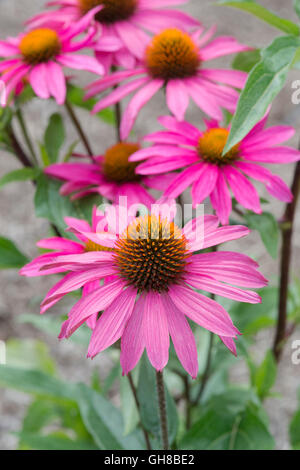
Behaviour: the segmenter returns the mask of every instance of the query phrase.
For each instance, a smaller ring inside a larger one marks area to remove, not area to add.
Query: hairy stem
[[[34,147],[31,141],[28,130],[26,126],[23,114],[21,108],[18,107],[16,111],[16,115],[22,131],[23,136],[31,155],[33,160],[36,165],[38,165],[38,162]]]
[[[158,398],[159,410],[161,429],[161,433],[162,445],[164,450],[169,450],[168,426],[167,418],[166,405],[165,392],[163,378],[163,373],[157,370],[156,374],[157,390]]]
[[[187,375],[186,374],[183,378],[184,383],[184,387],[185,393],[184,391],[185,401],[185,405],[186,423],[186,427],[188,430],[191,426],[191,406],[190,387],[190,383]]]
[[[279,300],[277,324],[273,347],[273,351],[276,361],[279,362],[286,337],[287,312],[288,292],[290,272],[290,267],[292,251],[292,240],[296,208],[300,190],[300,162],[298,162],[295,168],[294,177],[291,189],[293,196],[293,200],[291,203],[287,204],[281,225],[282,237],[281,257],[280,266],[280,285]]]
[[[93,152],[90,145],[87,137],[83,130],[83,129],[75,113],[73,108],[70,103],[66,100],[65,105],[65,106],[70,118],[71,119],[84,146],[88,154],[92,159],[93,161]]]
[[[121,106],[120,102],[119,102],[115,104],[115,117],[116,125],[115,123],[116,131],[116,137],[118,142],[121,142],[121,136],[120,131],[121,119],[122,113]]]
[[[8,131],[12,147],[18,160],[21,162],[24,167],[33,167],[32,163],[24,151],[15,134],[12,127],[10,127],[9,131]]]
[[[213,346],[214,334],[210,332],[209,345],[204,373],[203,374],[200,388],[194,402],[195,405],[199,403],[202,397],[209,378],[211,365]]]
[[[136,405],[137,408],[140,415],[140,403],[137,394],[136,387],[135,387],[131,373],[129,372],[127,377],[128,377],[129,382]],[[143,432],[146,444],[147,450],[151,450],[152,449],[151,446],[149,435],[147,431],[144,427],[142,423],[141,424],[142,432]]]

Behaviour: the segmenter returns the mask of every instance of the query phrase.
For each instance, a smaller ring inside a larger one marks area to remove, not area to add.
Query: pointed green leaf
[[[35,180],[38,175],[39,175],[40,171],[38,168],[22,168],[13,171],[4,175],[0,180],[0,188],[9,183],[13,182],[31,180]]]
[[[248,226],[252,229],[258,231],[265,246],[268,252],[272,257],[272,258],[276,259],[278,255],[278,249],[280,234],[278,224],[275,218],[272,214],[268,212],[264,212],[261,214],[255,214],[249,212],[244,215],[246,221]]]
[[[231,130],[228,140],[223,152],[225,154],[236,144],[242,140],[259,120],[263,117],[268,107],[285,83],[288,72],[293,62],[297,50],[300,46],[300,39],[293,36],[284,36],[275,39],[272,44],[265,49],[261,51],[261,61],[254,67],[249,75],[247,82],[242,92],[238,103],[237,110],[233,118]]]
[[[60,149],[63,144],[65,137],[65,132],[63,120],[61,115],[55,112],[50,118],[49,123],[44,136],[45,148],[48,155],[51,163],[55,163],[57,161]]]
[[[282,18],[265,8],[254,0],[220,0],[217,4],[233,7],[247,12],[252,14],[270,25],[288,34],[299,35],[299,29],[298,25],[289,20]]]
[[[28,262],[28,258],[22,253],[20,251],[12,241],[4,237],[0,237],[0,269],[20,268],[24,266]]]

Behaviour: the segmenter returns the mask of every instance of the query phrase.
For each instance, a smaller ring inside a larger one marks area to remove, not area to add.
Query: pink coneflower
[[[64,163],[54,164],[46,168],[44,172],[51,176],[67,181],[61,188],[61,194],[66,195],[73,194],[72,198],[80,198],[92,193],[98,193],[113,202],[118,204],[121,196],[127,196],[127,206],[140,203],[149,208],[154,201],[153,197],[149,193],[146,188],[162,190],[166,189],[173,179],[175,175],[158,175],[150,177],[142,177],[135,173],[136,163],[129,162],[129,157],[140,148],[139,144],[121,142],[107,149],[105,154],[94,157],[94,162]]]
[[[260,200],[257,192],[248,177],[263,183],[270,194],[280,200],[289,203],[292,199],[291,191],[282,179],[260,164],[271,163],[280,164],[294,162],[300,160],[300,152],[292,148],[278,145],[293,136],[295,132],[294,128],[286,126],[276,126],[264,129],[268,115],[266,115],[249,133],[242,141],[231,149],[226,155],[222,155],[229,133],[229,128],[221,127],[217,121],[206,121],[207,130],[203,132],[187,122],[178,122],[171,116],[160,117],[159,122],[168,130],[153,133],[145,137],[144,140],[154,142],[154,146],[140,150],[129,159],[135,162],[146,159],[146,161],[137,167],[136,172],[141,175],[153,175],[183,168],[165,192],[166,197],[178,197],[187,187],[192,186],[191,192],[194,208],[209,196],[212,204],[222,224],[227,224],[232,209],[231,190],[236,200],[244,207],[256,213],[261,213]]]
[[[247,50],[246,46],[239,44],[233,37],[220,37],[206,44],[214,32],[214,28],[201,37],[199,31],[190,35],[179,29],[167,29],[156,35],[143,50],[142,66],[134,70],[119,71],[95,82],[88,86],[87,98],[93,96],[134,76],[134,80],[122,85],[97,103],[93,111],[97,112],[119,101],[133,92],[137,91],[124,112],[121,124],[121,139],[127,138],[140,110],[160,89],[166,87],[166,99],[168,107],[178,120],[183,119],[191,97],[204,112],[215,119],[222,119],[222,106],[232,112],[234,111],[239,95],[233,87],[242,88],[247,77],[246,73],[234,70],[210,69],[205,68],[206,61],[229,54]],[[226,84],[221,86],[219,82]]]
[[[9,38],[4,41],[0,41],[0,56],[5,58],[0,64],[1,80],[5,83],[7,96],[14,90],[21,86],[25,76],[38,97],[47,99],[52,95],[60,105],[64,103],[66,95],[66,80],[63,71],[63,65],[74,69],[89,71],[100,75],[104,73],[104,68],[96,58],[85,55],[80,55],[76,53],[90,44],[96,31],[90,30],[85,37],[76,42],[72,42],[76,36],[86,30],[95,12],[91,11],[86,15],[75,25],[65,28],[54,29],[47,27],[35,29],[21,34],[15,38]]]
[[[58,23],[70,24],[79,20],[82,16],[96,6],[102,6],[101,10],[95,15],[95,21],[101,31],[101,37],[95,46],[96,55],[98,50],[102,52],[107,39],[116,38],[120,46],[115,50],[107,49],[105,64],[107,71],[112,64],[133,68],[138,60],[142,59],[145,45],[147,45],[149,38],[145,31],[156,33],[171,24],[186,31],[191,28],[199,27],[199,21],[180,11],[167,8],[186,3],[188,0],[59,0],[49,2],[48,6],[59,6],[58,10],[42,12],[27,22],[31,26],[38,27],[45,24]]]
[[[193,219],[182,230],[158,209],[150,214],[132,219],[119,236],[98,231],[94,234],[85,234],[93,242],[98,242],[100,246],[110,247],[111,251],[99,251],[92,254],[75,254],[50,259],[44,269],[59,269],[71,272],[48,294],[46,302],[50,303],[59,296],[80,287],[89,280],[104,279],[108,276],[116,276],[86,296],[75,304],[62,328],[60,338],[67,338],[92,316],[102,311],[93,330],[88,352],[88,357],[93,357],[110,346],[121,338],[121,363],[124,375],[136,366],[145,348],[151,363],[158,370],[162,370],[168,362],[169,346],[170,335],[177,355],[183,366],[192,377],[196,377],[198,371],[197,350],[194,337],[186,317],[219,336],[232,353],[236,354],[235,339],[239,333],[226,311],[220,304],[194,289],[209,292],[243,302],[258,303],[261,299],[255,292],[234,287],[228,284],[237,284],[243,287],[255,288],[265,286],[267,282],[257,269],[257,264],[247,256],[235,252],[193,253],[220,243],[240,238],[248,234],[249,230],[242,226],[218,227],[217,216],[206,216],[200,220],[204,226],[204,238],[195,236],[195,225],[200,221]]]

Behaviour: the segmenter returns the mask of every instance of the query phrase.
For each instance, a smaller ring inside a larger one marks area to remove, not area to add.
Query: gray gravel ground
[[[59,343],[29,327],[18,324],[16,320],[21,313],[28,312],[38,314],[38,307],[32,303],[32,299],[47,292],[53,283],[53,279],[21,279],[15,271],[1,271],[0,276],[0,340],[6,340],[12,337],[37,337],[46,341],[57,360],[61,374],[64,378],[74,381],[88,381],[91,373],[91,363],[86,360],[82,351],[70,343]],[[46,221],[34,218],[33,197],[34,191],[30,182],[8,185],[1,192],[0,205],[1,235],[13,239],[30,258],[37,254],[34,242],[47,235],[48,226]],[[219,34],[233,34],[241,41],[254,46],[265,46],[277,35],[276,31],[250,16],[234,10],[214,6],[214,2],[209,0],[192,0],[186,9],[202,20],[207,27],[217,22]],[[289,341],[280,365],[275,391],[282,395],[282,399],[273,398],[267,400],[266,407],[270,418],[272,431],[276,439],[278,449],[288,449],[288,423],[297,406],[296,393],[299,383],[300,366],[291,365],[291,342],[300,336],[299,329]],[[18,430],[29,398],[20,393],[0,389],[0,449],[13,449],[16,445],[16,439],[11,433]],[[17,34],[22,27],[22,22],[41,8],[44,2],[40,0],[0,0],[0,39]],[[300,107],[291,104],[291,82],[299,77],[297,72],[293,72],[273,106],[270,123],[291,124],[300,129]],[[237,248],[256,258],[261,265],[264,274],[275,281],[278,273],[277,263],[266,254],[257,234],[252,234],[247,241],[231,244],[229,249]],[[26,118],[32,137],[36,140],[40,140],[49,117],[56,109],[56,104],[34,100],[26,108]],[[98,154],[114,142],[114,131],[104,124],[100,124],[87,114],[82,112],[81,118],[84,126],[89,132],[93,147]],[[153,129],[153,117],[166,112],[162,100],[157,96],[142,112],[137,122],[136,131],[139,136]],[[285,17],[298,21],[292,11],[292,0],[267,0],[260,2]],[[273,331],[267,331],[258,335],[253,353],[259,360],[272,343]],[[13,156],[0,152],[0,175],[18,168],[18,163]],[[299,264],[300,246],[299,229],[300,219],[299,214],[294,241],[293,270],[299,276]],[[239,364],[232,372],[233,380],[240,383],[247,383],[247,371]],[[100,374],[105,375],[109,364],[109,359],[104,355],[92,366],[99,364]],[[291,164],[288,168],[280,168],[280,175],[290,184],[293,169]],[[191,108],[187,116],[196,124],[201,114],[197,109]],[[282,213],[283,205],[273,201],[272,208],[279,217]],[[67,130],[69,141],[77,139],[69,124]],[[296,145],[299,134],[292,143]],[[229,63],[220,60],[218,64]],[[98,138],[105,135],[105,140]]]

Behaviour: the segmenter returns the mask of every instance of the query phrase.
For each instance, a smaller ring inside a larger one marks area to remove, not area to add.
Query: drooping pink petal
[[[199,204],[203,202],[203,200],[211,194],[215,187],[218,179],[219,174],[219,170],[216,165],[212,165],[208,163],[204,163],[202,167],[202,171],[201,171],[192,187],[192,199],[194,208]]]
[[[83,324],[90,316],[96,313],[105,309],[120,295],[124,288],[124,284],[118,279],[108,284],[103,285],[80,300],[74,305],[69,314],[69,322],[68,327],[66,333],[66,337],[71,336],[77,328]],[[124,309],[126,307],[123,305]]]
[[[210,195],[212,205],[215,210],[220,221],[223,225],[228,224],[229,218],[232,208],[232,203],[230,193],[223,174],[221,170],[219,173],[218,178],[214,189]]]
[[[234,356],[237,356],[236,347],[236,343],[235,345],[234,339],[233,339],[229,337],[219,336],[221,340]]]
[[[201,58],[205,61],[210,60],[230,54],[246,51],[250,49],[249,47],[239,43],[235,38],[227,36],[220,36],[212,41],[207,45],[201,48],[200,54]]]
[[[122,139],[126,139],[128,136],[136,119],[139,112],[144,105],[163,87],[164,81],[159,79],[153,79],[148,83],[140,90],[139,90],[131,100],[124,113],[123,116],[120,128],[121,136]]]
[[[192,28],[199,27],[200,23],[194,18],[180,11],[174,10],[165,10],[153,11],[153,7],[149,5],[149,9],[143,11],[137,12],[134,16],[132,21],[133,21],[140,26],[154,33],[158,33],[165,29],[169,28],[171,24],[173,28],[177,28],[185,30],[188,30]]]
[[[143,323],[145,304],[145,294],[142,294],[136,302],[132,314],[128,321],[121,339],[121,350],[120,361],[123,372],[123,374],[128,374],[136,365],[141,357],[145,347],[145,343]]]
[[[115,28],[118,34],[121,38],[123,42],[126,46],[137,58],[141,60],[144,58],[145,50],[147,46],[151,39],[143,30],[135,26],[132,22],[125,21],[115,23]]]
[[[180,148],[170,145],[153,145],[155,146],[148,147],[137,151],[129,157],[129,161],[134,162],[143,160],[154,157],[163,157],[163,159],[166,157],[180,157],[184,154],[189,155],[187,156],[196,158],[197,154],[194,149],[184,149]]]
[[[275,148],[259,149],[244,149],[243,153],[243,157],[247,160],[260,162],[267,163],[274,163],[276,164],[283,163],[281,164],[295,162],[300,160],[300,152],[294,148],[286,147],[273,147]]]
[[[181,286],[170,287],[169,294],[174,303],[180,311],[196,323],[208,330],[219,335],[233,337],[237,335],[238,331],[234,326],[229,315],[223,307],[213,300],[192,290],[192,289],[187,286]]]
[[[259,195],[254,187],[246,177],[232,166],[225,165],[223,170],[227,180],[236,199],[241,205],[250,210],[258,214],[262,212],[261,208],[260,203]]]
[[[74,253],[80,253],[84,251],[84,248],[80,243],[70,240],[59,237],[51,237],[53,238],[42,239],[37,242],[37,246],[41,248],[53,250],[63,250],[67,252]]]
[[[55,58],[59,63],[67,67],[72,68],[76,70],[85,70],[97,74],[104,75],[105,71],[104,68],[96,58],[85,55],[62,53]]]
[[[193,139],[195,146],[198,144],[199,139],[202,134],[201,133],[196,127],[191,124],[187,122],[179,122],[172,116],[166,115],[168,116],[162,116],[158,118],[158,122],[163,126],[170,131],[175,132],[190,139]]]
[[[240,145],[241,151],[249,149],[250,147],[254,147],[255,150],[259,147],[263,148],[272,147],[286,141],[290,139],[294,136],[295,132],[295,128],[288,126],[274,126],[256,133],[251,136],[247,135],[243,140]]]
[[[146,68],[139,68],[132,70],[126,70],[114,73],[106,76],[97,81],[93,82],[86,87],[88,91],[85,97],[87,99],[105,90],[118,84],[124,80],[133,76],[141,75],[146,73]]]
[[[142,77],[120,86],[113,91],[107,96],[99,101],[94,107],[92,112],[95,113],[100,111],[118,102],[131,93],[145,84],[149,81],[149,77]]]
[[[198,371],[197,347],[193,333],[184,315],[175,305],[167,294],[162,296],[162,301],[164,305],[167,318],[169,331],[173,342],[176,353],[184,369],[194,378],[196,378]]]
[[[164,368],[168,361],[169,353],[169,333],[166,312],[159,293],[149,292],[146,296],[144,311],[143,328],[144,332],[145,344],[147,352],[150,362],[156,370],[160,371]]]
[[[257,269],[251,266],[246,266],[228,262],[216,263],[214,266],[205,264],[204,265],[194,260],[194,256],[189,266],[189,272],[195,274],[207,276],[215,278],[218,281],[224,282],[242,287],[256,288],[265,287],[268,283],[268,282]]]
[[[219,227],[214,230],[213,229],[207,233],[206,230],[204,236],[204,240],[196,240],[190,243],[190,251],[197,251],[200,249],[204,249],[229,241],[241,238],[248,235],[250,231],[248,227],[235,225],[236,226],[227,226]]]
[[[185,149],[182,149],[182,156],[167,156],[163,158],[159,157],[154,157],[139,165],[136,169],[136,174],[147,175],[151,175],[163,173],[168,171],[172,171],[197,162],[199,160],[197,154],[191,155],[186,154]]]
[[[174,115],[178,121],[182,121],[183,119],[189,103],[189,95],[186,89],[183,81],[179,79],[172,79],[167,84],[166,91],[166,95],[167,105],[170,110]]]
[[[219,102],[218,103],[215,95],[210,93],[206,88],[206,87],[199,83],[197,81],[195,78],[190,78],[185,80],[186,88],[189,94],[193,100],[197,105],[201,109],[207,114],[211,117],[219,121],[223,120],[222,119],[222,113]]]
[[[208,79],[226,84],[235,87],[239,88],[243,88],[246,82],[247,78],[247,73],[240,71],[236,70],[216,69],[205,69],[201,68],[201,75]]]
[[[226,285],[218,281],[211,277],[203,275],[189,274],[185,279],[188,284],[197,289],[199,289],[218,295],[235,300],[235,301],[242,302],[252,303],[253,304],[261,302],[261,298],[256,292],[245,290],[239,288]]]
[[[176,198],[185,191],[187,187],[191,185],[193,182],[199,178],[203,171],[203,164],[197,164],[189,167],[184,170],[180,173],[178,175],[172,182],[170,186],[165,190],[164,195],[168,197]]]
[[[55,99],[58,105],[64,104],[66,96],[66,82],[61,66],[56,63],[50,60],[47,64],[47,77],[48,89],[50,93]]]
[[[104,311],[98,320],[92,334],[88,350],[88,357],[94,357],[101,352],[116,342],[123,334],[126,324],[132,313],[134,307],[136,296],[136,290],[130,287],[126,288],[128,289],[122,291]]]
[[[47,74],[47,66],[45,63],[41,63],[32,68],[29,78],[30,83],[36,95],[43,99],[47,99],[50,97],[50,93],[48,85]]]

